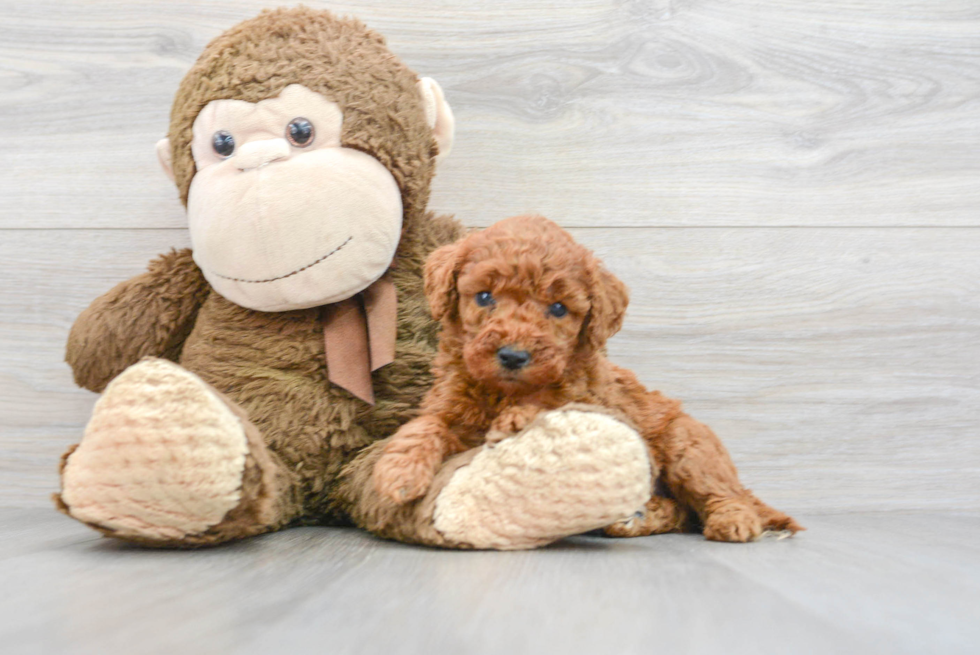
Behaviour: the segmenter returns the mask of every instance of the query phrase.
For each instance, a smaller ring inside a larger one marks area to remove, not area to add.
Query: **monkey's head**
[[[420,79],[387,49],[383,38],[355,20],[338,18],[327,12],[301,7],[268,11],[229,30],[210,43],[180,85],[172,110],[169,136],[156,146],[162,166],[177,186],[187,209],[195,260],[216,292],[237,304],[264,312],[300,309],[345,299],[368,287],[388,270],[402,235],[415,221],[423,221],[436,159],[448,153],[453,137],[453,117],[438,85],[429,78]]]

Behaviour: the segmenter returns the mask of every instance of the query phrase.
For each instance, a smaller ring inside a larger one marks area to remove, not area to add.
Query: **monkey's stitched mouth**
[[[322,262],[339,251],[349,243],[354,238],[350,235],[344,242],[326,254],[311,263],[304,266],[289,273],[279,276],[271,278],[259,280],[254,280],[239,278],[223,275],[219,273],[213,272],[216,276],[227,280],[248,283],[266,283],[283,279],[290,277],[310,268]]]

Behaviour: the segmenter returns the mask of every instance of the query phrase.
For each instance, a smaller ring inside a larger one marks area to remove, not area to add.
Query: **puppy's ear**
[[[424,272],[424,289],[433,319],[440,320],[447,316],[451,319],[457,314],[458,294],[456,288],[457,278],[461,262],[458,242],[440,247],[431,254],[425,263]]]
[[[609,338],[621,329],[628,303],[628,290],[624,283],[603,267],[598,261],[594,261],[589,271],[590,283],[590,298],[591,308],[583,324],[580,336],[582,343],[593,351],[601,349]]]

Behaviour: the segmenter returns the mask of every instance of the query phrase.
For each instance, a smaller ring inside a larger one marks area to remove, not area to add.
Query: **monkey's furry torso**
[[[72,327],[66,357],[80,385],[99,393],[126,368],[149,356],[170,359],[205,381],[243,410],[270,450],[275,463],[281,522],[336,522],[348,520],[332,494],[340,470],[366,445],[388,436],[413,415],[431,381],[430,367],[436,346],[436,326],[425,303],[422,287],[422,266],[430,251],[459,237],[463,230],[453,218],[426,211],[438,148],[431,123],[433,110],[420,95],[418,77],[388,51],[383,38],[357,21],[302,7],[268,11],[231,29],[212,41],[182,81],[173,105],[168,147],[163,154],[193,224],[192,182],[199,171],[201,151],[191,151],[199,116],[211,102],[256,103],[277,98],[289,85],[301,85],[307,94],[334,104],[342,115],[335,150],[369,155],[383,177],[389,175],[401,196],[401,236],[387,272],[397,290],[397,333],[394,361],[371,374],[376,402],[371,405],[329,381],[324,344],[324,306],[278,311],[258,311],[233,303],[215,291],[190,250],[174,251],[152,261],[147,272],[123,283],[93,302]],[[228,241],[247,237],[245,228],[227,232]],[[312,149],[293,148],[292,155],[305,157]],[[297,205],[294,191],[281,191],[291,203]],[[287,233],[286,237],[302,241],[309,235]],[[280,220],[273,207],[267,220]],[[310,177],[311,186],[323,178]],[[371,185],[361,183],[370,196]],[[322,220],[334,220],[327,211]]]
[[[437,328],[422,297],[421,267],[426,255],[438,246],[455,240],[462,232],[458,224],[449,217],[429,215],[416,235],[403,239],[393,276],[399,298],[396,359],[373,374],[376,403],[373,407],[330,383],[324,353],[322,308],[270,313],[253,311],[231,303],[212,291],[208,293],[177,361],[238,403],[262,432],[268,444],[295,477],[296,502],[303,504],[303,521],[329,523],[346,520],[330,492],[341,469],[366,445],[388,436],[416,413],[422,397],[431,384],[430,366],[437,347]]]

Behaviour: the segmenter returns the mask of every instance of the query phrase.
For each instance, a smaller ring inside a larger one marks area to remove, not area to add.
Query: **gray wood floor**
[[[539,551],[506,553],[439,551],[380,541],[354,529],[301,528],[205,551],[153,551],[114,543],[51,511],[0,509],[0,581],[0,644],[4,653],[140,654],[205,653],[564,653],[617,654],[640,653],[977,653],[980,626],[980,513],[865,513],[800,517],[810,529],[796,538],[743,545],[710,543],[695,535],[669,535],[630,540],[578,537]]]
[[[796,539],[741,546],[714,544],[686,534],[616,542],[584,536],[542,551],[515,553],[442,552],[386,543],[354,530],[297,529],[206,552],[145,551],[114,544],[50,510],[58,455],[81,435],[96,396],[75,388],[62,354],[73,318],[97,295],[142,269],[154,254],[187,244],[186,220],[172,186],[158,169],[154,150],[179,81],[209,39],[271,3],[267,0],[198,1],[0,0],[0,652],[5,653],[565,653],[980,653],[980,79],[980,4],[975,0],[770,0],[604,0],[529,3],[525,0],[355,0],[309,3],[358,16],[388,36],[392,49],[420,74],[438,78],[458,118],[457,144],[436,178],[431,207],[478,227],[519,212],[538,211],[573,229],[632,288],[632,306],[609,354],[717,429],[749,486],[811,528]]]

